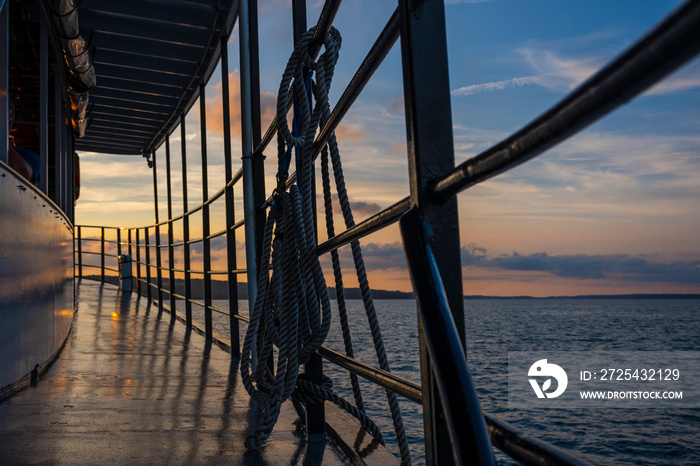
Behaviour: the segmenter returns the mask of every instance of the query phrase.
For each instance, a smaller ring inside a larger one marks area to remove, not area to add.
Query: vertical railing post
[[[121,232],[121,228],[116,228],[117,240],[117,254],[118,256],[122,255],[122,243]]]
[[[200,95],[199,99],[200,109],[200,128],[201,150],[202,178],[202,197],[203,201],[202,216],[202,238],[203,260],[204,305],[205,319],[205,328],[212,327],[212,299],[211,264],[210,241],[209,237],[210,233],[210,218],[208,200],[208,166],[206,131],[206,109],[205,86],[202,82],[200,85]]]
[[[323,403],[308,404],[306,421],[309,435],[321,435],[325,433],[325,411]],[[292,0],[293,20],[293,36],[294,44],[298,43],[303,35],[308,30],[306,14],[306,0]],[[306,374],[310,382],[320,385],[323,383],[323,363],[319,354],[315,353],[310,356],[305,366]],[[315,181],[311,180],[312,192],[313,215],[314,225],[317,223],[315,194]],[[317,230],[314,226],[314,231],[317,236]],[[313,178],[314,170],[311,171]]]
[[[100,248],[101,252],[100,256],[101,262],[101,281],[104,282],[105,280],[105,240],[104,227],[101,227],[100,230],[101,235],[100,244]]]
[[[249,10],[249,35],[248,33],[250,56],[249,71],[251,92],[252,138],[252,148],[258,147],[261,141],[261,116],[260,85],[258,25],[257,0],[250,0],[248,4]],[[255,245],[263,244],[264,231],[266,219],[266,210],[260,206],[265,205],[267,195],[265,190],[264,161],[265,157],[261,154],[253,154],[252,162],[253,182],[253,204],[256,208],[254,220],[255,226]],[[260,248],[256,246],[256,263],[259,271],[260,257],[262,252]]]
[[[141,283],[141,269],[140,246],[140,230],[138,227],[135,231],[135,245],[136,267],[136,284],[138,295],[140,297],[142,292]]]
[[[232,357],[240,357],[240,345],[239,324],[235,316],[239,314],[238,303],[238,291],[237,276],[234,271],[237,267],[236,250],[236,233],[233,227],[235,220],[233,186],[229,186],[233,176],[232,169],[232,159],[229,84],[228,45],[227,37],[222,37],[221,42],[222,103],[224,134],[224,146],[225,180],[227,185],[225,191],[226,223],[227,258],[227,272],[229,308],[230,319],[231,353]],[[251,292],[251,283],[248,283],[249,295]]]
[[[152,156],[153,164],[152,168],[153,174],[154,198],[155,222],[155,239],[156,265],[157,287],[158,307],[162,310],[163,301],[162,286],[162,264],[161,260],[160,239],[159,213],[157,179],[157,170],[156,155],[153,151]]]
[[[8,141],[9,137],[9,120],[8,116],[9,110],[9,44],[9,15],[10,1],[0,0],[0,98],[0,141]],[[9,154],[4,142],[0,149],[0,160],[6,164],[9,164]]]
[[[130,257],[132,261],[132,277],[134,276],[133,269],[134,267],[138,267],[138,264],[134,263],[133,264],[134,257],[132,254],[132,230],[129,228],[127,228],[127,252]],[[132,289],[134,289],[133,282],[133,277],[131,281],[132,283]]]
[[[182,186],[183,192],[182,196],[183,210],[183,230],[185,282],[185,299],[186,319],[191,322],[192,307],[191,302],[191,269],[189,220],[188,209],[188,193],[187,170],[186,147],[186,139],[185,116],[181,115],[180,120],[181,138]],[[211,340],[211,329],[206,331],[207,335],[207,340]]]
[[[169,271],[170,308],[171,314],[171,321],[175,320],[176,312],[175,282],[174,261],[174,251],[173,244],[174,240],[173,235],[173,224],[172,220],[173,216],[172,207],[171,170],[171,159],[169,137],[167,135],[165,142],[166,164],[166,176],[167,204],[168,226],[168,249]]]
[[[78,255],[77,253],[78,265],[78,277],[82,278],[82,228],[81,226],[77,226],[77,249]]]
[[[146,291],[147,296],[149,303],[152,298],[151,273],[150,252],[150,243],[149,238],[148,227],[145,227],[144,230],[145,252],[145,256],[146,284],[147,282]]]
[[[432,246],[438,268],[443,279],[449,305],[464,349],[464,317],[457,204],[455,197],[441,205],[432,204],[426,197],[426,188],[430,181],[454,168],[454,156],[445,26],[445,15],[443,2],[439,0],[399,0],[399,11],[406,120],[410,187],[412,204],[418,207],[434,233]],[[427,351],[425,329],[418,318],[423,402],[426,460],[428,464],[449,464],[452,459],[448,431]],[[431,312],[419,307],[418,312]]]

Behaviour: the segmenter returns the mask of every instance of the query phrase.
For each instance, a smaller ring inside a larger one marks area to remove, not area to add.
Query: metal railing
[[[423,406],[427,464],[472,463],[492,463],[491,443],[524,464],[585,464],[581,460],[546,443],[530,437],[506,423],[480,411],[466,364],[459,238],[454,225],[458,222],[455,194],[537,156],[633,98],[700,52],[700,1],[687,2],[629,50],[539,118],[489,150],[455,167],[445,41],[444,8],[441,1],[401,0],[319,133],[314,149],[315,158],[397,40],[401,38],[411,195],[317,246],[320,256],[399,221],[418,306],[421,349],[421,386],[324,346],[317,353],[328,361]],[[77,226],[77,275],[83,276],[83,254],[99,254],[101,275],[116,270],[105,266],[105,257],[115,258],[124,246],[135,253],[137,289],[163,304],[163,293],[169,294],[171,318],[177,318],[176,299],[186,302],[185,322],[193,327],[191,304],[205,308],[204,335],[230,348],[233,356],[240,355],[239,322],[249,320],[238,314],[237,274],[248,273],[248,292],[254,296],[257,256],[265,217],[264,152],[277,131],[275,120],[261,137],[256,2],[241,0],[239,14],[241,50],[241,83],[244,168],[232,174],[226,38],[222,40],[222,82],[223,86],[226,186],[212,197],[207,197],[206,120],[202,109],[201,126],[204,203],[187,212],[187,187],[184,136],[184,115],[181,119],[184,215],[172,218],[169,138],[165,140],[168,220],[148,227],[126,230],[129,239],[124,243],[117,228],[117,254],[106,254],[105,227]],[[228,313],[211,305],[211,275],[228,275],[231,340],[226,342],[212,332],[211,312]],[[226,234],[228,270],[210,270],[210,240]],[[213,233],[209,231],[209,205],[223,197],[226,205],[226,229]],[[341,1],[326,0],[316,28],[318,38],[328,32]],[[246,223],[233,221],[233,186],[243,179]],[[239,269],[235,261],[235,230],[246,226],[247,268]],[[295,42],[306,29],[305,3],[292,1]],[[200,271],[190,270],[188,259],[190,245],[202,242],[205,267]],[[205,296],[203,302],[191,299],[189,284],[193,273],[204,277]],[[189,238],[188,217],[201,210],[203,214],[203,235],[197,239]],[[323,423],[323,410],[310,410],[309,430]],[[174,269],[174,247],[185,251],[185,268]],[[174,244],[172,225],[182,220],[184,239]],[[173,292],[176,273],[184,276],[185,295]],[[100,241],[99,252],[83,250],[82,241]],[[82,229],[100,228],[100,237],[84,238]],[[306,368],[312,374],[323,374],[318,360]],[[167,245],[160,244],[160,227],[168,227]],[[161,248],[168,248],[168,267],[162,267]],[[171,289],[162,289],[162,275],[167,270]],[[156,168],[154,163],[154,195],[157,205]],[[204,83],[199,96],[204,109]],[[152,233],[156,245],[148,243]]]

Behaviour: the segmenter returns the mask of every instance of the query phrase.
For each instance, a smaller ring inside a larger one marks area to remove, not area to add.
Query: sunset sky
[[[633,102],[537,159],[458,195],[465,294],[550,296],[557,295],[638,293],[700,293],[700,63],[695,60]],[[458,163],[484,151],[544,112],[630,45],[678,5],[679,1],[592,1],[454,0],[445,2],[455,151]],[[347,183],[358,221],[409,195],[399,42],[337,130]],[[82,153],[81,158],[82,189],[76,209],[76,224],[136,227],[154,223],[152,173],[142,157]],[[396,6],[394,1],[346,0],[334,23],[344,38],[331,93],[331,106],[337,100]],[[259,6],[261,81],[264,129],[271,121],[279,80],[292,47],[290,0],[261,1]],[[362,240],[373,288],[409,291],[411,287],[396,225]],[[223,187],[223,148],[221,113],[221,73],[217,70],[207,88],[209,196]],[[198,103],[185,121],[190,209],[202,201]],[[237,27],[230,43],[234,170],[240,166],[240,117]],[[180,129],[170,139],[173,168],[174,216],[182,213]],[[161,221],[167,218],[164,147],[157,151]],[[272,189],[276,162],[274,143],[266,153],[267,190]],[[224,228],[224,209],[219,201],[212,209],[212,232]],[[215,269],[222,268],[225,242],[214,242]],[[316,22],[322,1],[308,10],[309,26]],[[201,231],[201,214],[192,218],[192,237]],[[241,187],[236,188],[238,219],[242,212]],[[174,227],[175,236],[181,236],[181,226]]]

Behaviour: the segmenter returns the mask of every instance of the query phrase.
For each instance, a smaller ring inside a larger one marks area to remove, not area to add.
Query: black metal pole
[[[186,148],[186,139],[185,116],[181,115],[180,119],[181,139],[182,183],[183,195],[182,193],[183,211],[183,244],[185,279],[185,298],[186,320],[191,322],[192,318],[191,293],[191,275],[190,271],[191,267],[190,246],[189,242],[190,238],[188,207],[188,192],[187,171]],[[207,330],[207,340],[211,340],[211,336]]]
[[[101,260],[101,281],[104,282],[105,280],[105,246],[104,227],[100,227],[101,237],[100,244],[101,248],[101,252],[100,256]]]
[[[158,293],[157,292],[159,310],[162,310],[163,301],[162,286],[162,269],[161,271],[162,264],[161,260],[160,239],[159,213],[158,204],[157,173],[157,166],[155,152],[152,153],[153,165],[152,169],[153,173],[154,197],[155,221],[155,241],[157,285]]]
[[[227,272],[230,322],[231,350],[232,357],[240,357],[240,346],[239,323],[236,317],[239,313],[238,302],[238,293],[237,274],[233,271],[237,269],[236,248],[236,233],[233,227],[235,223],[235,217],[233,191],[233,186],[227,186],[233,177],[232,168],[232,161],[229,83],[228,47],[227,38],[222,37],[221,46],[222,50],[221,59],[223,110],[225,179],[227,184],[225,195],[226,219],[227,261]]]
[[[136,284],[138,295],[139,297],[142,291],[141,284],[141,272],[140,249],[140,229],[137,228],[135,232],[135,247],[136,265],[135,263],[136,269]]]
[[[176,311],[175,284],[173,236],[173,225],[172,220],[173,216],[172,207],[171,159],[169,137],[167,135],[165,142],[166,164],[166,180],[168,227],[168,250],[169,270],[170,310],[171,321],[175,321]]]
[[[122,254],[121,235],[121,229],[117,227],[115,230],[116,230],[117,238],[117,256],[119,256]]]
[[[131,261],[132,270],[131,274],[132,278],[130,279],[131,289],[133,290],[133,285],[134,270],[133,270],[136,265],[133,260],[132,249],[132,230],[129,228],[127,228],[127,249],[130,261]]]
[[[202,238],[203,260],[204,306],[205,318],[205,328],[213,327],[212,320],[212,291],[211,272],[210,230],[210,220],[209,205],[206,203],[208,199],[208,165],[206,132],[206,107],[205,84],[200,84],[200,94],[199,98],[200,110],[200,128],[201,150],[202,176],[202,198],[203,202],[202,215]]]
[[[144,227],[145,252],[145,256],[146,284],[147,282],[146,290],[146,294],[150,304],[152,296],[151,277],[150,254],[150,243],[149,238],[148,227]]]
[[[249,0],[249,20],[250,67],[251,106],[252,120],[252,147],[257,148],[261,142],[261,130],[262,126],[261,115],[260,88],[259,49],[257,4],[257,0]],[[262,207],[266,200],[264,165],[265,155],[253,153],[252,160],[254,206],[256,206],[255,222],[255,244],[259,245],[263,243],[266,218],[266,211]],[[260,247],[256,247],[256,270],[259,270],[261,251]]]
[[[325,434],[325,411],[323,403],[308,404],[306,422],[309,435],[320,435]],[[292,0],[293,16],[293,36],[295,45],[300,41],[302,36],[307,30],[306,4],[305,0]],[[308,380],[313,383],[320,385],[323,383],[323,361],[321,357],[318,353],[314,353],[305,365],[305,370]],[[314,231],[317,237],[317,221],[315,193],[315,181],[312,179],[311,184],[312,188]],[[314,177],[314,170],[312,170],[312,178]]]
[[[432,241],[433,251],[461,342],[464,348],[464,318],[457,203],[455,198],[438,207],[427,198],[427,182],[449,172],[454,166],[454,156],[445,26],[445,15],[443,2],[439,0],[399,0],[399,14],[407,136],[411,204],[418,207],[434,233]],[[424,433],[427,464],[451,464],[453,460],[448,427],[442,409],[437,382],[434,377],[427,346],[428,342],[422,319],[418,319],[423,400]]]
[[[429,353],[436,391],[432,396],[439,400],[441,412],[445,415],[438,420],[446,424],[448,451],[433,448],[431,454],[440,458],[439,464],[463,464],[486,465],[495,464],[485,424],[467,366],[461,334],[454,322],[432,248],[439,245],[432,242],[431,230],[423,220],[416,207],[403,216],[400,223],[403,242],[417,304],[418,318],[421,323],[421,350]],[[431,444],[442,448],[442,439]],[[423,404],[425,405],[426,390],[423,384]]]
[[[78,259],[78,276],[82,278],[82,227],[78,225],[77,230],[77,239]]]

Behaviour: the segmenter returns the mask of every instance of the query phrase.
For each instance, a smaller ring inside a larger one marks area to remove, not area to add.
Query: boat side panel
[[[0,356],[0,390],[18,381],[29,373],[38,365],[43,365],[59,350],[69,333],[74,313],[74,295],[72,226],[53,203],[46,198],[31,185],[0,163]]]

